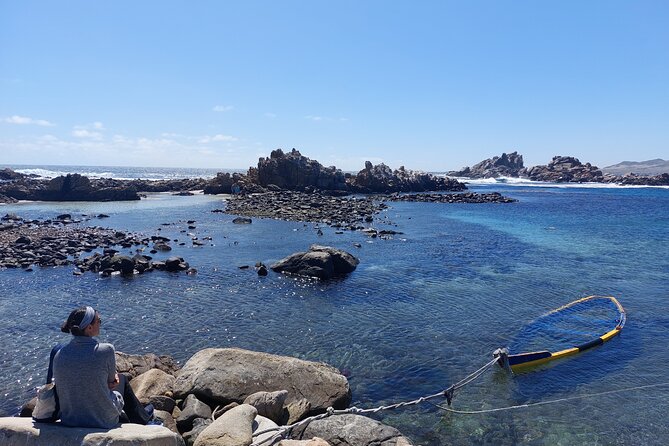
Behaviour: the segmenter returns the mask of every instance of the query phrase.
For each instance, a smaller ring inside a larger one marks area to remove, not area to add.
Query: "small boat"
[[[595,302],[602,303],[613,303],[612,313],[616,316],[604,320],[605,324],[610,320],[614,320],[611,324],[616,323],[613,327],[599,336],[592,337],[586,333],[581,334],[592,338],[576,345],[567,345],[563,348],[553,352],[548,350],[544,350],[508,355],[508,364],[514,372],[521,371],[536,366],[577,354],[604,343],[618,335],[624,326],[626,319],[625,310],[615,297],[609,296],[589,296],[570,303],[554,310],[542,316],[539,320],[555,320],[569,313],[570,322],[569,331],[578,331],[573,328],[579,321],[579,312],[585,312],[587,306]]]

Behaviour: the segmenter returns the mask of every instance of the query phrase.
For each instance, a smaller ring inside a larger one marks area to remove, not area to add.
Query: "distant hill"
[[[669,173],[669,162],[660,158],[651,160],[638,162],[630,161],[624,161],[617,164],[602,168],[601,169],[604,173],[608,173],[616,175],[624,175],[630,173],[641,175],[649,175],[647,176],[658,175],[664,173]]]

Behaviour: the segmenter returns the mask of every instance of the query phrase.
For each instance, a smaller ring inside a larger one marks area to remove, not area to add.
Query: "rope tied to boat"
[[[306,418],[290,425],[269,428],[259,432],[255,432],[252,436],[256,437],[273,432],[276,434],[252,443],[250,446],[272,445],[284,438],[293,430],[309,423],[335,415],[354,414],[360,414],[358,415],[377,413],[385,410],[391,410],[423,403],[436,398],[445,398],[447,402],[448,406],[450,406],[456,391],[464,387],[478,378],[490,368],[497,364],[504,368],[504,364],[508,364],[508,350],[504,348],[493,351],[493,359],[478,369],[456,383],[445,389],[435,394],[420,397],[416,399],[378,407],[365,409],[359,408],[354,406],[346,409],[336,410],[329,406],[324,413]],[[438,404],[433,405],[440,407]]]

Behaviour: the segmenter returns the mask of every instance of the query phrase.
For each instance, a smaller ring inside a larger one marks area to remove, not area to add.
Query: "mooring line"
[[[512,410],[557,403],[580,399],[625,392],[639,390],[669,385],[669,381],[661,383],[639,386],[630,387],[619,389],[588,394],[574,396],[530,403],[489,409],[473,410],[463,410],[455,409],[441,405],[432,403],[434,406],[449,412],[458,414],[471,415],[482,414]]]

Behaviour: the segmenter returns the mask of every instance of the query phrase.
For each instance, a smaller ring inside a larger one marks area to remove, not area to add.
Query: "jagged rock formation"
[[[524,168],[523,157],[515,151],[509,154],[503,153],[500,157],[496,156],[490,159],[486,159],[471,167],[465,167],[459,171],[451,171],[446,174],[450,176],[476,178],[518,177],[520,172]]]
[[[588,163],[583,164],[576,158],[568,156],[555,156],[548,165],[540,165],[524,169],[520,172],[520,176],[536,181],[563,183],[568,182],[576,183],[591,182],[602,182],[603,178],[603,174],[599,168]]]
[[[346,190],[346,183],[344,173],[335,167],[324,167],[319,162],[303,156],[295,149],[288,153],[284,153],[280,148],[272,151],[269,158],[259,158],[257,172],[257,180],[259,185],[265,187],[274,185],[282,189],[305,191],[311,188],[322,190]]]
[[[363,193],[417,192],[442,190],[449,191],[458,191],[465,190],[466,186],[456,180],[449,178],[439,177],[426,173],[414,171],[406,169],[402,166],[398,169],[394,171],[389,167],[382,163],[375,165],[368,161],[365,161],[365,168],[356,175],[348,178],[349,189],[355,192]]]

